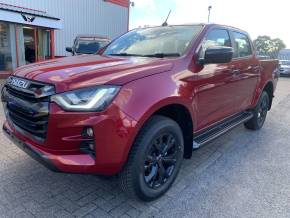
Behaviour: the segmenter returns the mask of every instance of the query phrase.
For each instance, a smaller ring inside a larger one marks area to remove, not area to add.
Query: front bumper
[[[37,161],[42,164],[49,169],[55,172],[60,172],[60,171],[49,159],[45,154],[35,149],[31,145],[27,144],[22,141],[12,133],[12,131],[7,128],[7,125],[3,125],[3,131],[8,138],[16,145],[22,150],[26,153],[31,157]]]
[[[38,143],[29,136],[21,134],[9,120],[4,123],[3,129],[7,136],[20,148],[36,160],[48,168],[57,172],[108,175],[113,175],[119,172],[122,168],[127,159],[127,156],[133,142],[136,123],[132,118],[122,112],[118,107],[113,104],[107,111],[101,114],[83,113],[70,113],[62,111],[57,105],[51,104],[47,138],[43,144]],[[81,130],[87,126],[93,127],[95,134],[95,156],[85,153],[80,150],[80,144],[82,139]]]

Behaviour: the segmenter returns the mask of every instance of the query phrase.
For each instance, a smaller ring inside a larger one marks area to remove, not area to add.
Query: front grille
[[[16,130],[30,138],[31,138],[40,143],[43,143],[46,139],[48,123],[49,113],[49,98],[48,96],[52,93],[50,88],[48,87],[49,85],[37,83],[30,81],[30,85],[27,89],[23,89],[15,87],[10,84],[5,85],[2,91],[2,100],[4,104],[5,111],[7,119],[16,129]],[[44,93],[43,90],[48,90],[51,92]]]
[[[13,88],[10,86],[6,86],[7,91],[12,95],[15,97],[22,99],[25,99],[29,101],[33,101],[37,100],[33,94],[32,93],[28,93],[21,91],[18,90]]]

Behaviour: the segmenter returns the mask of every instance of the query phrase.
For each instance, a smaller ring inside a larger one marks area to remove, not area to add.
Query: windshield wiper
[[[114,54],[109,54],[107,55],[114,56],[128,56],[143,57],[153,57],[158,58],[173,57],[178,57],[182,56],[178,53],[158,53],[145,55],[139,54],[122,53],[121,53],[118,53]]]
[[[173,57],[178,57],[182,56],[178,53],[154,53],[156,54],[142,55],[144,57],[154,57],[158,58]]]
[[[122,53],[117,53],[115,54],[107,54],[110,56],[143,56],[141,55],[136,54]]]

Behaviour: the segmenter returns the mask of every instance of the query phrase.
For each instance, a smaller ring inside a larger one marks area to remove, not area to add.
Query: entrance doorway
[[[41,61],[43,61],[55,58],[54,53],[54,30],[49,28],[34,26],[22,25],[6,22],[0,22],[0,78],[7,78],[7,75],[10,75],[12,71],[16,69],[17,67]]]
[[[35,29],[30,27],[23,27],[24,44],[25,56],[25,60],[26,64],[32,63],[36,62],[36,38]]]

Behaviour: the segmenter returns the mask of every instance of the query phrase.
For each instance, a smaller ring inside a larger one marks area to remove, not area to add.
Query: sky
[[[254,39],[260,35],[267,35],[273,38],[281,38],[289,49],[290,47],[290,0],[207,0],[130,0],[134,2],[135,6],[130,8],[130,29],[131,29],[146,25],[161,25],[165,20],[170,9],[173,10],[167,23],[172,24],[203,23],[206,23],[208,18],[208,5],[212,6],[210,21],[211,23],[215,23],[233,26],[248,31],[252,39]]]

